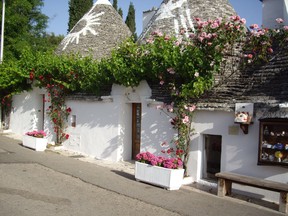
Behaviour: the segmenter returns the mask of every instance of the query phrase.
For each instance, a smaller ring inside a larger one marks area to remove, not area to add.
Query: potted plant
[[[135,177],[137,181],[141,181],[155,185],[163,187],[169,190],[177,190],[181,187],[183,179],[184,174],[183,163],[180,158],[167,158],[159,156],[156,156],[148,152],[143,152],[145,153],[140,153],[135,156],[137,160],[135,164]]]
[[[47,139],[45,138],[46,134],[45,132],[41,130],[39,131],[33,130],[35,131],[27,132],[23,137],[23,146],[33,149],[36,151],[43,151],[46,149],[47,143]]]

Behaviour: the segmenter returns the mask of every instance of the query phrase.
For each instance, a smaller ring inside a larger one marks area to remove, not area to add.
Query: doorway
[[[133,103],[132,106],[132,159],[135,160],[138,153],[140,153],[141,134],[141,124],[142,108],[141,103]]]
[[[215,174],[221,171],[221,161],[222,141],[222,136],[218,135],[204,135],[204,153],[203,174],[203,178],[210,179],[216,179]]]

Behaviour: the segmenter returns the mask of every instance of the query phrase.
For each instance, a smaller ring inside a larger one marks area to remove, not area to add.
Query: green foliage
[[[71,30],[75,25],[89,10],[93,5],[93,0],[69,0],[69,15],[68,30],[66,31],[70,32]]]
[[[120,7],[118,10],[118,14],[123,18],[123,11]]]
[[[244,56],[247,64],[258,64],[264,62],[268,62],[270,58],[274,51],[273,49],[280,47],[287,44],[288,38],[288,26],[283,26],[283,20],[280,18],[278,18],[275,20],[277,24],[277,28],[273,29],[261,28],[256,24],[250,26],[251,31],[249,33],[245,44],[243,49],[245,53]]]
[[[129,28],[132,33],[132,34],[133,35],[135,42],[137,38],[136,29],[135,13],[135,9],[133,4],[131,1],[130,3],[127,16],[125,22],[126,24]]]
[[[10,0],[6,2],[5,12],[4,49],[4,61],[15,60],[19,59],[22,53],[22,49],[28,48],[34,51],[47,49],[47,47],[43,47],[42,43],[45,39],[45,30],[47,26],[48,17],[40,12],[43,5],[43,0]],[[2,3],[0,9],[2,10]],[[2,23],[2,16],[1,21]]]
[[[170,93],[174,100],[176,108],[173,108],[173,125],[178,131],[178,135],[174,141],[179,157],[183,157],[185,168],[188,158],[191,131],[191,125],[193,114],[194,106],[190,103],[191,99],[196,99],[213,86],[215,74],[220,73],[220,67],[224,57],[232,52],[236,43],[244,44],[244,51],[251,50],[256,53],[251,59],[258,55],[258,59],[265,59],[269,53],[267,49],[271,47],[272,41],[287,41],[288,35],[288,26],[280,30],[271,30],[271,34],[257,35],[258,30],[253,37],[246,41],[246,33],[245,20],[237,16],[233,16],[226,20],[219,19],[207,21],[196,19],[197,25],[195,31],[182,29],[177,38],[164,35],[160,32],[154,32],[140,44],[135,43],[132,37],[113,51],[111,57],[97,62],[91,57],[82,57],[76,54],[59,56],[50,51],[44,52],[35,52],[30,48],[21,51],[21,58],[17,61],[10,61],[0,66],[0,82],[1,98],[28,89],[27,79],[31,80],[36,85],[47,89],[50,95],[51,108],[49,114],[54,124],[58,143],[68,136],[65,132],[65,122],[71,110],[65,106],[65,96],[70,93],[77,92],[91,92],[96,94],[104,85],[116,83],[128,87],[136,87],[143,80],[157,82]],[[263,45],[265,49],[257,49]],[[264,58],[259,58],[261,54]]]
[[[113,0],[113,6],[116,11],[118,10],[118,1],[117,0]]]

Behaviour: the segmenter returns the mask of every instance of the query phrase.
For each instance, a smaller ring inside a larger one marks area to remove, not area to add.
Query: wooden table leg
[[[288,193],[286,192],[280,192],[279,207],[279,211],[283,213],[288,213]]]
[[[225,196],[226,195],[230,195],[231,193],[232,183],[231,181],[219,178],[218,179],[218,190],[217,195],[221,197]]]

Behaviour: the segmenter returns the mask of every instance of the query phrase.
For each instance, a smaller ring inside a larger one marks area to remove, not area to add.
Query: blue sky
[[[68,0],[44,0],[44,6],[41,11],[49,17],[48,32],[53,32],[57,35],[61,34],[66,36],[68,25]],[[230,0],[230,2],[238,14],[239,15],[247,20],[247,25],[256,23],[261,25],[262,21],[262,9],[260,0]],[[136,18],[137,34],[140,35],[142,28],[142,12],[150,9],[154,6],[158,8],[163,0],[118,0],[118,7],[122,8],[124,15],[125,19],[130,2],[133,2],[136,12]],[[96,2],[96,0],[93,1]]]

